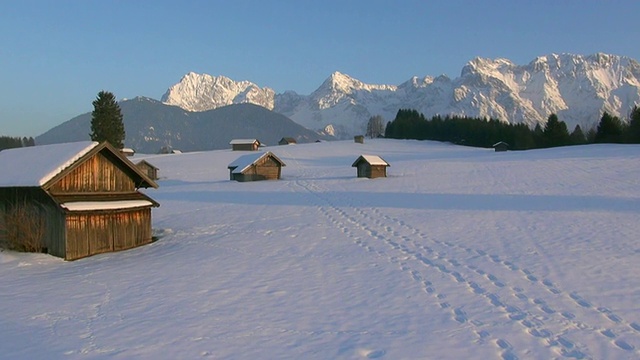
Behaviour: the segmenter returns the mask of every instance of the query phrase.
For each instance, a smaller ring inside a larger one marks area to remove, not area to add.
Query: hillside
[[[130,147],[141,153],[156,153],[165,145],[184,151],[199,151],[228,148],[229,141],[234,138],[256,138],[266,144],[276,144],[283,137],[294,137],[301,143],[311,142],[324,137],[297,124],[284,116],[268,110],[263,107],[251,104],[237,104],[202,112],[189,112],[175,106],[170,106],[151,99],[139,97],[134,99],[121,101],[120,105],[126,132],[125,146]],[[91,113],[85,113],[49,130],[35,139],[37,144],[45,144],[89,140]]]
[[[227,166],[240,155],[227,150],[142,157],[160,168],[160,188],[146,192],[162,205],[153,211],[153,226],[160,239],[149,246],[67,262],[47,255],[0,252],[0,314],[0,346],[3,358],[58,359],[204,358],[223,359],[627,359],[640,358],[640,261],[640,222],[640,146],[605,144],[502,153],[441,143],[376,139],[358,145],[349,140],[267,148],[284,161],[283,180],[247,183],[229,182]],[[388,179],[357,179],[351,164],[359,154],[378,154],[390,163]]]

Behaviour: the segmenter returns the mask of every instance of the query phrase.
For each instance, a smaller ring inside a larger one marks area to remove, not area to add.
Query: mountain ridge
[[[282,137],[292,137],[301,143],[329,138],[305,128],[283,115],[269,110],[261,106],[249,103],[234,104],[202,112],[189,112],[177,106],[167,105],[157,100],[145,97],[137,97],[132,99],[119,101],[126,133],[125,146],[134,149],[138,152],[151,154],[158,153],[164,146],[184,151],[203,151],[229,148],[229,141],[235,138],[255,138],[268,145],[276,145]],[[88,140],[90,132],[91,112],[78,116],[51,129],[34,139],[38,145]]]
[[[381,115],[388,121],[392,120],[399,109],[412,108],[429,117],[436,115],[454,115],[493,118],[512,123],[525,123],[530,126],[543,125],[550,114],[554,113],[572,129],[576,125],[586,128],[595,126],[604,111],[624,119],[633,106],[640,103],[640,64],[632,58],[602,53],[584,55],[551,53],[537,57],[525,65],[518,65],[506,58],[492,59],[477,57],[469,61],[461,70],[459,77],[452,79],[445,75],[413,77],[398,85],[368,84],[336,70],[310,95],[302,95],[292,91],[276,94],[271,88],[259,86],[249,81],[236,82],[223,76],[215,77],[205,74],[189,73],[186,84],[181,81],[169,88],[162,99],[164,103],[180,106],[190,111],[200,111],[234,103],[254,103],[284,115],[310,129],[323,131],[344,138],[364,132],[368,119],[374,115]],[[223,79],[232,81],[224,84]]]

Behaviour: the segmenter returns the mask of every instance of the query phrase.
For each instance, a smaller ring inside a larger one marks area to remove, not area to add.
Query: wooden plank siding
[[[250,144],[233,144],[232,146],[232,150],[235,151],[254,151],[258,150],[258,144],[256,143],[252,143]]]
[[[134,180],[126,173],[103,155],[99,152],[79,165],[58,181],[53,184],[49,190],[52,194],[61,193],[112,192],[136,192]]]
[[[360,162],[357,166],[357,177],[364,177],[371,178],[386,177],[386,165],[371,165],[365,162]]]
[[[261,159],[255,164],[251,166],[241,174],[234,174],[236,180],[241,181],[273,180],[280,179],[281,175],[281,165],[271,157],[268,156]]]
[[[12,188],[0,188],[0,215],[3,219],[0,221],[4,221],[4,215],[12,210],[12,206],[19,206],[23,204],[27,204],[33,209],[37,209],[37,216],[44,219],[45,235],[43,239],[43,244],[46,253],[60,257],[65,257],[65,240],[64,213],[52,199],[41,188],[31,187],[14,187]]]
[[[73,260],[92,255],[101,253],[124,250],[150,243],[152,239],[151,218],[151,208],[103,212],[89,212],[69,213],[66,218],[67,240],[67,249],[66,260]]]
[[[158,178],[158,168],[144,160],[139,161],[141,162],[136,163],[136,166],[148,177],[152,180],[157,180]]]
[[[372,165],[370,171],[370,178],[386,177],[386,166],[374,165]]]
[[[357,166],[357,177],[369,177],[371,176],[371,172],[370,171],[371,167],[367,163],[363,162],[360,162]]]

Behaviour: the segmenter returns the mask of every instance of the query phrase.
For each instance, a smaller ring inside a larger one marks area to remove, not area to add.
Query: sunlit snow
[[[159,241],[139,248],[67,262],[47,255],[0,251],[0,357],[16,359],[191,359],[200,358],[223,359],[635,359],[640,355],[640,145],[593,145],[505,153],[432,142],[366,139],[364,145],[346,141],[266,147],[286,163],[281,180],[242,183],[228,180],[228,166],[239,154],[230,150],[166,155],[138,155],[159,168],[159,189],[145,191],[162,205],[153,210],[153,226]],[[390,165],[387,178],[359,179],[351,165],[361,153],[382,156]]]

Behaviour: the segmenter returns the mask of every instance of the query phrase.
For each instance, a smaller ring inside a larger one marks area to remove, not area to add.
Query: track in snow
[[[355,244],[378,258],[382,258],[409,276],[423,291],[426,297],[443,311],[450,314],[451,319],[476,335],[478,344],[492,343],[502,359],[519,359],[518,354],[532,349],[518,349],[506,338],[491,334],[491,327],[487,322],[487,313],[494,314],[495,322],[507,321],[511,327],[520,328],[539,348],[535,350],[536,355],[545,352],[550,356],[559,355],[563,357],[580,359],[592,357],[588,342],[575,339],[595,338],[610,345],[611,349],[624,352],[631,356],[638,353],[636,344],[640,344],[640,327],[636,322],[623,318],[604,306],[598,306],[571,289],[562,289],[554,279],[540,277],[532,271],[519,265],[517,260],[505,258],[481,249],[432,238],[423,231],[400,219],[386,214],[379,208],[358,207],[356,200],[340,198],[339,203],[349,205],[339,207],[328,191],[312,181],[297,180],[293,183],[306,191],[320,213],[332,224],[341,230]],[[484,304],[480,309],[464,310],[469,301],[475,305]],[[618,334],[624,334],[629,341],[621,338]],[[607,321],[593,321],[599,317]]]

